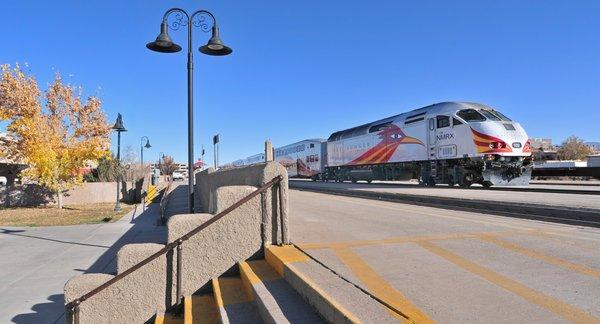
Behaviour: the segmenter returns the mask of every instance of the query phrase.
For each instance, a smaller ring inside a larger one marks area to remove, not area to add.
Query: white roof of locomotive
[[[330,140],[337,134],[350,131],[359,131],[359,129],[367,129],[372,126],[375,125],[392,121],[403,120],[416,115],[422,115],[434,113],[435,114],[452,114],[463,109],[493,109],[490,107],[479,103],[465,102],[442,102],[416,109],[403,113],[382,119],[358,126],[332,133],[328,140]]]

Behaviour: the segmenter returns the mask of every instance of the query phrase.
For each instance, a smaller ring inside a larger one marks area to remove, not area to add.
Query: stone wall
[[[265,237],[263,238],[265,245],[284,243],[289,243],[287,204],[288,198],[288,178],[286,170],[280,163],[271,161],[248,166],[215,171],[213,167],[195,174],[196,185],[195,192],[199,196],[200,210],[205,213],[215,213],[217,207],[211,203],[215,201],[212,196],[217,188],[225,186],[237,186],[244,185],[257,187],[261,187],[277,176],[282,176],[282,206],[279,205],[278,192],[278,187],[276,186],[267,191],[261,198],[261,202],[263,206],[263,218],[262,222],[265,227]]]
[[[36,184],[27,184],[23,185],[0,186],[0,206],[21,207],[28,206],[51,205],[56,204],[56,196],[50,191]],[[88,182],[69,190],[64,194],[63,199],[64,205],[72,205],[96,203],[116,203],[117,187],[117,182]],[[141,202],[142,190],[145,184],[140,180],[134,183],[130,181],[126,182],[122,182],[120,197],[123,202]]]
[[[205,224],[205,228],[181,244],[182,258],[182,295],[190,295],[200,289],[212,279],[220,276],[241,261],[262,255],[266,238],[277,237],[277,224],[270,224],[271,220],[277,223],[279,206],[276,191],[258,195],[228,214],[210,224],[206,224],[214,216],[253,192],[260,186],[277,176],[285,177],[282,186],[284,202],[287,202],[287,178],[285,169],[278,163],[268,163],[241,169],[235,169],[230,172],[208,172],[199,176],[202,189],[201,197],[210,197],[205,206],[211,206],[212,213],[196,214],[184,214],[172,216],[167,223],[167,242],[175,242],[182,236],[201,225]],[[81,304],[78,312],[81,323],[142,323],[148,321],[157,312],[162,312],[177,303],[176,289],[177,265],[176,248],[145,265]],[[117,272],[121,273],[165,246],[157,244],[129,244],[122,247],[117,254]],[[66,284],[64,290],[65,302],[68,303],[88,292],[114,276],[105,274],[84,274],[71,278]],[[67,309],[67,323],[73,318]],[[238,182],[254,183],[259,185],[234,184]],[[287,203],[283,203],[283,210],[286,211]]]

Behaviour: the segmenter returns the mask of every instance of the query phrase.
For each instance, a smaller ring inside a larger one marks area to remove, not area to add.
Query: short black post
[[[182,288],[182,241],[178,239],[177,244],[177,265],[176,286],[177,304],[180,305],[183,303]]]

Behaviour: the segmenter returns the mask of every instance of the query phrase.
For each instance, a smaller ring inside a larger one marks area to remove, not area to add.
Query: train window
[[[378,124],[370,127],[369,129],[369,133],[377,132],[381,130],[391,124],[391,122],[386,122],[384,123]]]
[[[418,121],[423,121],[424,119],[424,117],[419,117],[421,118],[417,118],[410,120],[406,120],[404,124],[407,125],[413,123],[420,122]]]
[[[462,122],[455,118],[453,118],[453,126],[464,124]]]
[[[506,121],[512,121],[512,120],[504,115],[498,111],[495,111],[494,109],[493,113],[495,114],[503,120]]]
[[[487,110],[480,110],[481,113],[486,117],[491,120],[496,121],[500,121],[501,119],[497,116],[491,112]]]
[[[436,117],[437,121],[437,129],[442,128],[450,126],[450,120],[448,116],[438,116]]]
[[[314,148],[315,144],[314,146],[314,143],[311,143],[310,146],[310,148]]]
[[[460,110],[457,114],[457,116],[462,118],[463,119],[468,122],[473,122],[484,121],[487,119],[477,111],[474,109],[463,109],[465,110]]]

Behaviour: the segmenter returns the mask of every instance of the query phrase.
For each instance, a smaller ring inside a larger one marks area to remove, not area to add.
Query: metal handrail
[[[253,198],[263,193],[275,185],[279,184],[279,198],[281,199],[282,195],[281,181],[283,180],[283,176],[279,175],[255,191],[246,196],[234,204],[222,211],[191,231],[172,242],[167,244],[161,249],[123,272],[118,274],[106,282],[78,298],[66,304],[66,308],[71,312],[73,322],[77,324],[79,321],[78,315],[79,305],[86,300],[97,294],[130,274],[145,265],[172,250],[177,248],[177,293],[178,303],[180,303],[182,298],[181,293],[181,274],[182,270],[181,263],[182,243],[212,224],[222,218]],[[284,233],[283,224],[282,222],[282,234]],[[279,204],[282,205],[281,200]]]
[[[167,187],[164,189],[159,206],[160,206],[160,211],[161,225],[166,225],[166,218],[165,216],[167,205],[169,201],[171,195],[172,187],[172,179],[169,179],[168,182]]]

